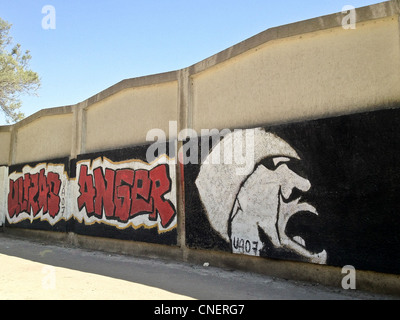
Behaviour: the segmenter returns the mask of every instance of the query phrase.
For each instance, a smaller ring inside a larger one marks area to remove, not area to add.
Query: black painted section
[[[400,274],[400,169],[400,109],[392,109],[277,126],[265,127],[266,131],[274,133],[290,144],[302,158],[303,167],[300,171],[311,183],[312,189],[304,196],[304,200],[315,206],[319,213],[319,217],[299,216],[293,220],[288,228],[300,230],[309,244],[316,252],[323,247],[328,252],[327,264],[341,267],[352,264],[356,269],[361,269],[396,274]],[[185,166],[186,242],[190,248],[212,249],[230,251],[230,245],[215,232],[208,221],[195,182],[201,166],[189,164]],[[263,254],[269,258],[298,260],[302,259],[277,251]]]
[[[140,242],[159,244],[170,245],[177,245],[177,230],[176,228],[168,232],[160,234],[158,233],[157,228],[153,228],[149,229],[144,228],[134,229],[130,227],[126,229],[118,229],[115,227],[110,225],[102,224],[97,223],[93,225],[86,225],[75,220],[71,220],[71,227],[74,233],[82,235],[123,240],[135,241]]]

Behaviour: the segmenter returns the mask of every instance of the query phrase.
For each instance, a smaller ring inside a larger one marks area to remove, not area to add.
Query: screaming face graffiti
[[[301,235],[288,233],[287,227],[290,220],[295,215],[306,212],[313,215],[318,215],[317,210],[311,205],[302,201],[301,194],[310,190],[312,183],[291,169],[291,163],[301,160],[294,149],[282,139],[261,129],[252,129],[254,133],[254,156],[246,158],[251,160],[251,173],[245,177],[235,174],[238,165],[222,163],[210,165],[203,163],[196,181],[197,187],[211,225],[230,245],[233,253],[241,253],[249,255],[260,256],[262,252],[278,251],[296,255],[305,261],[316,263],[325,264],[327,259],[327,254],[325,250],[317,254],[307,248],[307,243]],[[209,157],[214,156],[213,152],[230,152],[229,148],[235,148],[233,141],[237,142],[237,134],[234,140],[233,134],[228,134],[219,144],[219,148],[214,148]],[[241,134],[244,139],[247,130],[242,130]]]

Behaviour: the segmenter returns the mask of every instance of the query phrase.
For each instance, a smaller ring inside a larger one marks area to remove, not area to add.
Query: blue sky
[[[11,34],[15,42],[21,44],[23,50],[30,50],[32,57],[30,67],[40,75],[42,85],[38,92],[38,96],[22,96],[23,105],[21,110],[28,116],[41,109],[76,104],[124,79],[171,71],[187,67],[269,28],[333,13],[340,12],[345,5],[360,7],[383,1],[353,0],[270,1],[266,0],[72,0],[0,0],[0,17],[12,24]],[[55,8],[56,29],[42,29],[42,21],[47,15],[42,13],[42,8],[48,4]],[[4,117],[0,113],[0,125],[6,124]]]

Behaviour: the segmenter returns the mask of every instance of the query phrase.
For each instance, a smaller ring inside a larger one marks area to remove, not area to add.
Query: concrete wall
[[[272,40],[224,62],[192,75],[193,127],[197,130],[204,128],[229,128],[323,117],[369,109],[378,103],[395,101],[399,98],[400,74],[392,72],[400,68],[399,22],[397,17],[389,17],[381,19],[359,23],[356,29],[348,32],[338,27]],[[251,107],[252,112],[247,111]]]
[[[10,148],[11,142],[11,131],[12,127],[8,126],[3,126],[5,127],[0,127],[0,151],[1,149],[0,156],[0,164],[5,165],[9,163]]]
[[[92,152],[107,149],[113,149],[142,143],[146,141],[146,135],[148,131],[154,128],[159,128],[168,133],[168,120],[177,122],[178,118],[177,100],[178,92],[178,81],[173,81],[125,89],[101,101],[86,108],[85,113],[86,120],[85,137],[86,135],[84,148],[86,152]],[[110,114],[114,115],[111,122]],[[159,80],[163,80],[161,75]],[[168,78],[167,74],[164,78]],[[173,78],[172,74],[169,78]],[[118,122],[118,126],[114,125]]]
[[[197,140],[186,142],[178,133],[183,129],[193,129],[199,136],[202,129],[250,129],[256,132],[279,132],[274,143],[290,153],[292,158],[301,158],[304,154],[315,166],[309,181],[312,186],[323,170],[317,156],[326,144],[336,142],[328,154],[344,163],[343,150],[352,151],[342,144],[341,128],[360,128],[360,122],[373,129],[364,136],[357,130],[360,146],[383,127],[389,140],[398,138],[395,129],[389,130],[384,121],[392,116],[371,113],[387,110],[396,116],[400,101],[400,4],[397,0],[357,9],[356,29],[345,30],[340,23],[346,14],[339,13],[270,29],[185,69],[161,74],[125,80],[76,105],[43,110],[12,126],[0,127],[0,216],[6,217],[6,231],[32,233],[84,246],[118,252],[160,256],[197,262],[208,261],[215,265],[228,266],[280,276],[329,284],[340,285],[342,261],[325,259],[305,259],[286,254],[250,256],[243,237],[243,246],[235,239],[228,238],[236,230],[249,230],[251,226],[246,219],[226,230],[227,224],[220,221],[215,224],[202,194],[200,166],[205,157],[200,157],[198,164],[181,164],[176,160],[188,158],[186,151],[201,142]],[[367,257],[359,251],[358,263],[362,267],[357,281],[366,289],[400,292],[400,267],[395,262],[390,269],[373,261],[381,259],[377,254]],[[171,142],[165,150],[156,148],[145,138],[150,129],[158,129]],[[358,154],[374,154],[381,150],[375,138],[368,149],[360,148],[357,154],[349,154],[351,166],[347,167],[349,175],[359,162]],[[375,239],[377,248],[398,247],[397,237],[385,238],[379,234]],[[385,183],[396,190],[392,168],[383,173]],[[348,178],[338,181],[331,177],[335,183],[347,190],[353,182]],[[205,241],[204,225],[192,217],[203,217],[211,233]],[[315,202],[336,193],[335,189],[326,188]],[[154,168],[166,169],[156,180],[150,177]],[[334,233],[335,241],[347,241],[345,233]],[[387,250],[387,263],[399,256]],[[392,155],[400,154],[394,142],[390,151]],[[147,156],[148,150],[159,151],[151,160]],[[352,221],[364,222],[357,212]],[[337,127],[336,116],[344,116]],[[364,247],[355,245],[348,253]],[[269,237],[275,245],[279,238]],[[357,192],[348,197],[359,199]],[[362,194],[372,195],[369,188]],[[396,219],[391,227],[400,225]],[[182,150],[176,155],[175,146]],[[232,176],[224,181],[235,181]],[[395,208],[391,201],[388,208]],[[202,144],[200,150],[208,150]]]
[[[31,121],[23,122],[15,125],[13,132],[13,146],[12,163],[23,163],[69,156],[71,152],[72,126],[73,119],[72,108],[55,109],[45,112],[37,117],[33,117]]]
[[[4,166],[0,166],[0,226],[3,226],[5,222],[7,209],[7,205],[8,187],[8,167]]]

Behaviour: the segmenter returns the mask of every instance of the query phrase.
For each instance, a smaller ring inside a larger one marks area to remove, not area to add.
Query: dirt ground
[[[157,288],[101,275],[48,265],[6,255],[0,254],[1,271],[0,276],[0,299],[5,300],[73,300],[77,299],[82,300],[102,300],[108,297],[117,300],[185,300],[190,298],[183,295],[176,294]],[[43,255],[50,252],[43,251]]]
[[[0,233],[0,300],[193,300],[316,300],[377,300],[398,299],[394,297],[351,290],[347,290],[291,281],[250,273],[222,269],[204,265],[195,265],[166,260],[148,259],[86,250],[79,248],[56,245],[8,236],[4,233]]]

